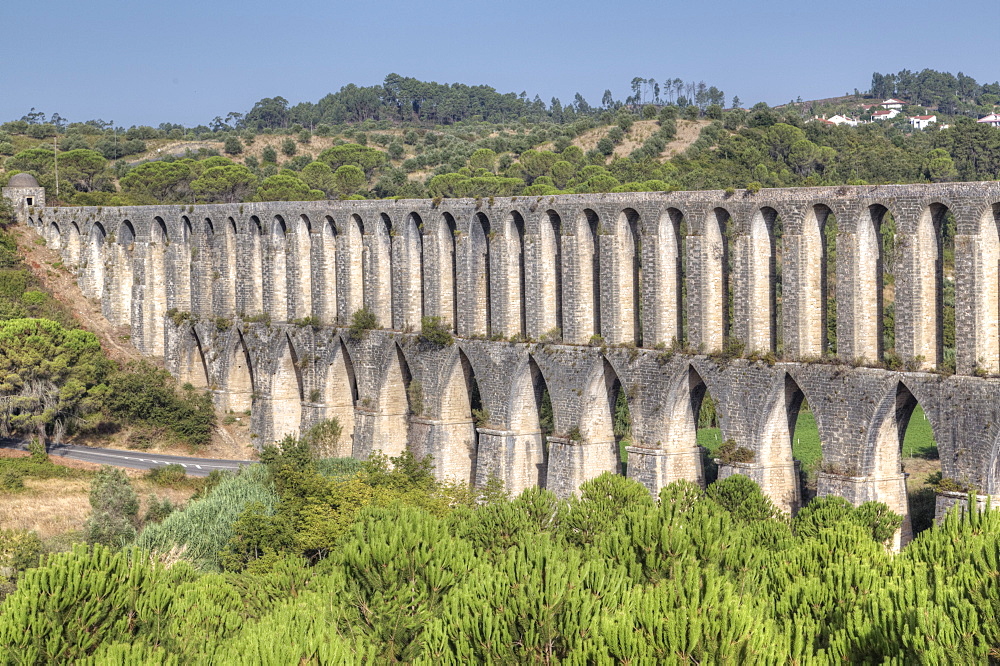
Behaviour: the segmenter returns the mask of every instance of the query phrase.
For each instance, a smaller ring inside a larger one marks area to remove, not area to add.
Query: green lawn
[[[799,415],[793,439],[793,457],[801,462],[807,469],[821,461],[822,453],[818,432],[814,416],[810,411],[802,410]],[[902,457],[936,458],[938,454],[930,424],[918,404],[910,420],[904,440]],[[712,453],[722,444],[719,428],[705,428],[697,431],[698,444],[705,447]]]

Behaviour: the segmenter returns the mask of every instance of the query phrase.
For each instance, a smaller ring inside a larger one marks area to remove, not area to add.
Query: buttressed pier
[[[705,482],[695,428],[706,390],[714,397],[723,438],[752,451],[751,461],[722,464],[719,475],[748,474],[783,509],[796,510],[802,498],[790,440],[805,397],[820,430],[823,460],[817,494],[838,494],[855,503],[876,499],[907,515],[900,442],[918,402],[933,427],[944,477],[976,489],[982,499],[1000,497],[1000,182],[981,183],[578,195],[482,199],[260,203],[106,208],[45,207],[44,190],[19,174],[3,194],[78,274],[82,290],[148,355],[161,356],[180,379],[212,391],[220,408],[248,414],[257,443],[271,442],[335,416],[343,427],[338,454],[365,457],[374,452],[432,454],[439,474],[479,484],[495,474],[514,492],[538,484],[566,496],[592,476],[622,469],[613,423],[619,390],[625,394],[632,422],[626,473],[655,491],[675,479]],[[436,316],[456,335],[454,345],[433,344],[419,336],[423,316]],[[374,313],[380,326],[353,340],[345,328],[362,306]],[[937,510],[965,501],[965,495],[941,493]],[[543,395],[551,400],[552,425],[543,429]],[[944,265],[953,226],[954,276]],[[954,306],[945,295],[954,279]],[[895,352],[884,349],[891,330]],[[948,335],[954,315],[954,348]]]

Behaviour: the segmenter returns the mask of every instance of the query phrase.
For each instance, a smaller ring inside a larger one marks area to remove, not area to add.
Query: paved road
[[[54,444],[49,447],[49,455],[59,456],[82,461],[145,470],[161,467],[171,464],[179,464],[185,467],[187,474],[193,476],[208,476],[213,470],[225,470],[234,471],[243,466],[254,464],[254,461],[239,461],[165,455],[134,451],[87,447],[65,444]],[[8,448],[27,449],[27,442],[9,439],[0,439],[0,447]]]

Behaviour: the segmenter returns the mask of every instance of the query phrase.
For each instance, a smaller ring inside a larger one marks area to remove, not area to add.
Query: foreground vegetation
[[[999,514],[950,515],[944,523],[921,534],[901,555],[889,554],[884,544],[901,522],[882,505],[872,503],[854,508],[836,497],[814,501],[791,520],[779,513],[748,478],[735,476],[701,490],[683,481],[665,488],[657,501],[640,484],[609,474],[584,484],[578,497],[563,501],[538,488],[509,499],[496,486],[483,493],[433,481],[428,462],[405,456],[392,461],[313,460],[308,444],[287,440],[283,451],[269,450],[266,463],[220,481],[203,498],[142,531],[134,546],[80,546],[27,567],[0,611],[0,662],[25,664],[75,660],[85,663],[612,663],[819,663],[858,662],[983,663],[997,655],[1000,631],[993,619],[1000,608]]]

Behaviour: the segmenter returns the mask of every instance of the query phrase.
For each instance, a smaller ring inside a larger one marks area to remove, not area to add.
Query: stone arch
[[[271,409],[272,437],[273,441],[281,441],[286,435],[299,436],[302,414],[303,386],[297,353],[289,336],[285,335],[281,343],[280,356],[276,364],[272,378],[271,401]]]
[[[583,441],[588,446],[592,464],[588,464],[586,477],[591,478],[607,471],[620,473],[620,457],[614,429],[615,407],[622,384],[616,371],[608,359],[602,356],[600,361],[591,373],[582,397],[581,419],[578,427]]]
[[[749,351],[770,352],[776,350],[777,315],[775,281],[776,277],[775,271],[776,255],[774,227],[778,214],[774,208],[764,207],[755,211],[751,218],[744,251],[741,257],[745,263],[746,272],[742,277],[746,285],[746,297],[739,300],[746,311],[736,317],[746,322],[746,336],[743,341]]]
[[[472,333],[492,337],[494,324],[493,310],[491,238],[492,232],[490,221],[486,215],[480,212],[476,214],[472,222],[471,243],[470,280],[471,292],[467,304],[467,311],[473,323]]]
[[[366,285],[371,285],[370,289],[365,289],[365,306],[375,314],[381,327],[393,328],[393,298],[392,294],[393,270],[391,256],[392,230],[391,219],[383,212],[378,218],[365,226],[365,235],[368,240],[365,256],[367,261],[364,271]]]
[[[599,236],[600,218],[592,209],[585,209],[577,219],[576,240],[579,276],[578,287],[575,291],[578,299],[573,318],[580,328],[578,334],[572,342],[583,344],[588,343],[592,336],[602,334],[601,291],[601,269]]]
[[[346,310],[342,315],[345,319],[349,319],[352,315],[366,305],[365,270],[368,253],[364,245],[364,228],[360,217],[355,214],[347,220],[343,243],[344,247],[343,257],[346,264],[346,293],[344,299]]]
[[[642,346],[641,305],[642,264],[641,259],[640,215],[633,209],[627,208],[619,214],[615,231],[615,246],[616,282],[613,286],[615,293],[611,310],[617,314],[615,323],[607,328],[609,341],[615,343],[632,343]]]
[[[119,226],[114,250],[113,265],[114,276],[113,283],[114,287],[110,305],[112,310],[114,323],[118,325],[130,326],[131,322],[134,279],[134,268],[133,264],[136,234],[135,229],[131,222],[126,219]]]
[[[163,355],[165,348],[165,317],[168,309],[167,296],[167,247],[170,242],[167,226],[162,218],[155,217],[151,226],[151,240],[147,259],[146,274],[145,302],[143,308],[145,319],[144,324],[146,352],[153,355]]]
[[[803,391],[787,371],[773,391],[769,402],[770,408],[762,423],[756,459],[756,466],[759,476],[757,480],[762,489],[782,511],[793,514],[801,507],[801,490],[792,450],[794,433],[801,406],[805,397]]]
[[[512,448],[509,454],[508,469],[504,470],[503,476],[507,489],[514,495],[530,487],[546,487],[548,467],[547,437],[551,432],[552,424],[548,422],[546,430],[542,422],[542,411],[548,391],[547,383],[535,359],[530,355],[514,374],[511,390],[509,407]]]
[[[247,312],[253,315],[261,315],[265,313],[264,296],[265,287],[267,283],[264,266],[265,238],[263,225],[257,216],[251,216],[248,226],[248,242],[246,246],[248,275],[243,279],[246,287],[247,299],[245,306]]]
[[[914,315],[911,333],[912,339],[912,357],[923,357],[922,367],[938,367],[943,361],[944,344],[943,335],[944,288],[944,249],[943,228],[946,215],[950,212],[948,207],[941,203],[932,203],[924,209],[918,219],[915,237],[911,244],[913,255],[912,261],[914,282],[908,310]]]
[[[311,256],[312,236],[310,219],[303,214],[294,219],[289,241],[287,244],[288,256],[286,263],[288,270],[287,292],[290,297],[288,307],[290,317],[297,319],[313,316],[311,269],[312,265]]]
[[[403,272],[404,280],[402,287],[403,304],[402,327],[412,327],[418,330],[425,312],[424,295],[424,274],[423,241],[422,233],[423,221],[416,212],[412,212],[405,218],[402,239],[402,263],[405,268]]]
[[[254,404],[256,388],[253,364],[244,338],[241,331],[235,330],[232,346],[228,355],[229,359],[227,376],[224,391],[226,409],[233,413],[250,414]]]
[[[676,380],[668,415],[668,426],[662,448],[669,454],[682,454],[675,459],[687,465],[678,469],[670,469],[676,478],[684,478],[703,485],[705,480],[698,440],[698,421],[704,399],[709,391],[707,384],[693,364],[688,364]]]
[[[343,340],[336,340],[334,355],[327,369],[324,385],[324,418],[337,420],[341,428],[341,434],[335,449],[331,454],[337,457],[350,457],[354,451],[355,429],[355,405],[358,398],[357,382],[353,362]]]
[[[410,404],[409,389],[412,378],[408,363],[399,345],[394,342],[388,352],[387,369],[379,394],[377,407],[378,411],[372,438],[372,450],[381,452],[390,457],[399,456],[407,447],[409,442],[410,412]]]
[[[59,225],[53,220],[48,226],[46,236],[47,245],[54,250],[60,251],[63,250],[63,246],[62,237]]]
[[[194,327],[189,327],[182,346],[182,356],[179,376],[182,383],[189,383],[197,389],[204,390],[211,385],[208,367],[201,341]]]
[[[975,309],[975,325],[974,337],[976,344],[974,361],[980,365],[983,370],[992,373],[1000,372],[1000,203],[996,203],[986,210],[980,218],[978,234],[981,259],[978,267]]]
[[[855,309],[853,315],[852,350],[841,347],[842,354],[874,360],[882,360],[884,353],[884,266],[882,230],[882,223],[889,209],[880,204],[872,204],[861,213],[855,232],[855,274],[850,284],[842,285],[844,290],[849,290],[854,299]],[[844,317],[838,316],[838,321],[842,321]]]
[[[682,232],[683,214],[677,208],[669,208],[661,214],[656,231],[657,234],[654,265],[647,278],[651,285],[648,291],[653,297],[649,303],[653,310],[648,320],[651,324],[649,337],[651,342],[669,344],[675,341],[680,344],[684,339],[683,320],[683,263]]]
[[[860,501],[871,500],[885,503],[891,510],[904,518],[901,528],[897,532],[894,539],[896,547],[904,546],[913,537],[907,493],[901,458],[904,439],[909,422],[919,402],[903,381],[896,381],[877,408],[869,432],[866,448],[865,465],[871,488],[870,493]]]
[[[102,223],[96,222],[91,227],[89,234],[87,265],[89,296],[103,303],[105,299],[105,275],[104,248],[107,237],[107,233]]]
[[[455,219],[450,213],[444,211],[438,225],[437,243],[439,272],[438,305],[437,315],[457,334],[458,314],[458,281],[456,236],[458,231]]]
[[[79,227],[75,221],[71,221],[67,231],[67,235],[65,255],[68,259],[71,266],[75,268],[79,267],[81,259],[81,245],[82,247],[81,235]]]
[[[236,312],[237,279],[237,253],[238,241],[236,221],[230,216],[226,222],[218,264],[221,285],[219,299],[225,315],[230,316]]]
[[[269,237],[270,280],[265,281],[265,285],[271,288],[265,292],[268,296],[267,303],[267,310],[273,321],[283,322],[288,320],[289,306],[289,290],[288,251],[287,226],[282,216],[276,215],[272,222]],[[294,294],[294,286],[292,286],[291,294]]]
[[[828,224],[836,224],[836,219],[831,209],[826,204],[814,204],[807,209],[803,222],[800,251],[798,259],[799,277],[799,289],[796,295],[798,310],[798,354],[803,357],[818,357],[827,353],[831,346],[829,332],[831,320],[834,316],[831,306],[829,278],[831,274],[830,256],[832,248],[828,246]]]
[[[507,337],[526,335],[527,314],[525,307],[525,223],[520,213],[512,210],[505,220],[503,232],[504,248],[504,270],[501,278],[504,282],[505,299],[504,308],[505,320],[502,333]]]
[[[539,308],[532,318],[539,322],[538,330],[534,337],[540,337],[555,329],[559,330],[561,336],[564,331],[563,310],[564,300],[562,290],[563,277],[562,222],[558,212],[549,209],[540,221],[538,262],[535,267],[538,276]]]
[[[181,217],[180,241],[176,246],[172,246],[168,251],[172,259],[174,294],[172,307],[181,312],[193,312],[192,293],[192,261],[197,252],[194,245],[195,238],[190,220],[186,215]]]
[[[324,324],[333,325],[338,322],[338,290],[337,285],[338,261],[337,257],[338,231],[335,223],[332,217],[326,216],[321,230],[322,268],[322,278],[320,286],[317,292],[320,297],[321,316]]]
[[[442,440],[439,447],[436,463],[438,475],[442,478],[448,478],[472,484],[476,481],[475,477],[479,438],[473,415],[473,409],[481,408],[478,383],[473,367],[464,351],[459,349],[441,395],[441,404],[440,413]]]
[[[730,297],[731,276],[729,242],[729,227],[732,222],[732,217],[728,210],[718,207],[710,212],[705,221],[703,232],[703,264],[701,273],[703,302],[701,341],[707,350],[718,350],[724,347],[726,338],[730,335],[731,322]]]

